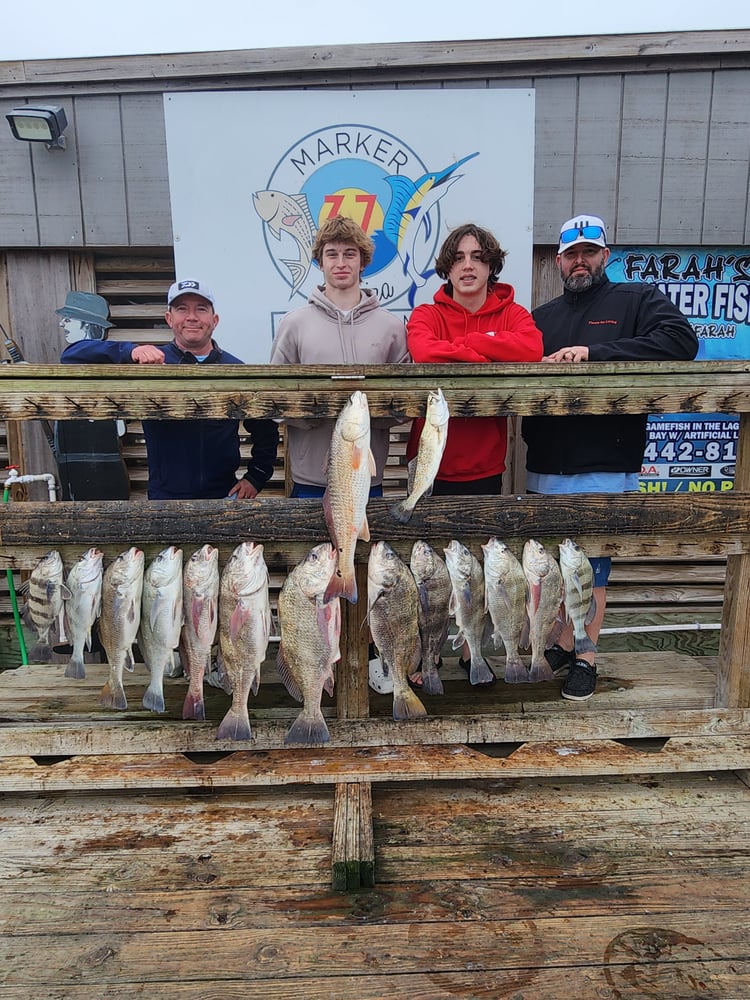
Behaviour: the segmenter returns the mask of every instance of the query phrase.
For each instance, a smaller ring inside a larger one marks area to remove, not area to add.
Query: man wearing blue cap
[[[239,421],[230,419],[186,419],[182,420],[143,420],[149,467],[148,495],[150,499],[215,499],[229,496],[242,499],[255,497],[272,475],[279,437],[276,423],[272,420],[248,419],[243,422],[252,439],[252,452],[244,477],[237,479],[236,472],[240,463]],[[212,337],[219,321],[213,294],[201,281],[191,279],[173,282],[168,292],[165,319],[173,334],[173,341],[161,346],[87,339],[69,345],[60,357],[63,363],[177,364],[243,364],[241,360],[221,349]]]
[[[533,310],[533,317],[543,335],[545,362],[562,363],[578,362],[690,360],[697,355],[698,341],[692,326],[672,302],[652,283],[610,283],[605,271],[610,254],[604,221],[596,216],[583,213],[562,225],[556,261],[564,287],[563,295]],[[527,491],[543,494],[618,493],[639,490],[639,477],[646,441],[647,415],[620,414],[616,415],[532,416],[522,420],[522,434],[527,446]],[[596,683],[596,644],[604,616],[610,559],[591,559],[594,575],[595,616],[587,628],[591,649],[574,649],[572,630],[567,625],[557,644],[546,651],[547,660],[555,673],[569,670],[561,692],[566,700],[585,701],[594,694]]]

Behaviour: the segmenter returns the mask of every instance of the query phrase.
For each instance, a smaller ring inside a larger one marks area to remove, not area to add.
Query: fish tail
[[[445,693],[442,681],[435,666],[430,669],[425,670],[423,661],[421,674],[422,680],[421,691],[425,694],[433,696],[441,696]]]
[[[397,692],[394,689],[393,710],[393,718],[398,721],[425,717],[427,712],[423,704],[417,696],[410,688],[406,687],[405,689]]]
[[[529,681],[529,672],[518,654],[514,655],[506,655],[506,663],[504,677],[505,683],[524,683]]]
[[[51,661],[52,653],[51,645],[47,639],[42,640],[40,639],[32,648],[29,652],[29,661],[35,663],[47,663]]]
[[[585,635],[582,639],[575,638],[575,654],[577,656],[584,652],[590,652],[597,653],[597,645],[592,641],[588,635]]]
[[[79,679],[84,679],[86,675],[83,658],[81,655],[74,654],[71,658],[64,672],[64,676],[68,678]]]
[[[189,688],[186,694],[183,706],[182,719],[194,719],[200,721],[205,721],[205,704],[202,692],[194,692]]]
[[[470,680],[470,684],[475,685],[492,684],[495,679],[495,675],[486,659],[482,656],[471,656]]]
[[[390,508],[390,513],[398,523],[405,524],[409,522],[412,516],[415,505],[409,503],[408,497],[407,499],[396,503]]]
[[[328,728],[320,709],[309,714],[303,710],[289,729],[284,740],[285,745],[296,744],[323,744],[329,742],[330,736]]]
[[[127,707],[127,699],[121,681],[113,683],[110,677],[105,683],[100,694],[99,700],[99,704],[104,707],[111,708],[118,710],[125,710]]]
[[[216,740],[249,740],[253,737],[247,709],[242,710],[231,707],[218,727],[216,735]]]
[[[555,676],[553,671],[543,654],[540,658],[536,659],[532,657],[532,661],[529,669],[528,682],[535,683],[554,680]]]
[[[149,685],[144,694],[142,701],[144,708],[162,714],[165,710],[165,704],[163,694],[158,685]]]
[[[351,603],[356,604],[358,600],[358,595],[354,565],[344,570],[340,569],[331,577],[324,595],[324,601],[329,601],[336,597],[342,597]]]

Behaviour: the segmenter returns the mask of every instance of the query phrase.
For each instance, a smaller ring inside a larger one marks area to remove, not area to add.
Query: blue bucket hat
[[[65,305],[54,312],[60,316],[100,326],[106,329],[115,325],[108,320],[109,308],[107,301],[97,294],[77,291],[69,291],[66,297]]]

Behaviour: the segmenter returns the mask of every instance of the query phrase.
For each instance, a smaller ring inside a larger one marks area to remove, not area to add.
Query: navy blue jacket
[[[605,276],[585,292],[575,293],[569,291],[534,310],[532,315],[543,335],[544,355],[550,355],[564,346],[589,345],[589,362],[692,360],[697,354],[698,344],[695,332],[683,314],[655,285],[647,283],[613,283]],[[647,414],[613,414],[609,415],[535,416],[522,418],[522,436],[527,446],[527,470],[538,473],[567,475],[594,472],[640,472],[646,440]]]
[[[228,419],[183,419],[179,420],[143,420],[143,426],[147,449],[149,474],[148,499],[216,499],[226,497],[236,482],[236,471],[240,464],[239,421]],[[259,492],[272,475],[279,437],[277,424],[272,420],[248,419],[242,423],[251,436],[252,444],[251,454],[245,477]],[[131,352],[137,345],[131,342],[82,340],[66,346],[60,361],[66,364],[92,364],[103,363],[132,364]],[[243,364],[241,360],[222,350],[213,341],[210,355],[200,363],[190,352],[184,352],[172,342],[158,347],[165,353],[165,364]]]

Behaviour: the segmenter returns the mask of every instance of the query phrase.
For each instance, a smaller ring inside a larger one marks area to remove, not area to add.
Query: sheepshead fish
[[[120,554],[104,571],[102,586],[102,611],[99,626],[100,637],[109,661],[109,676],[99,697],[99,702],[102,706],[123,710],[128,707],[123,685],[123,669],[133,670],[134,664],[132,649],[140,624],[144,561],[144,553],[135,546]]]
[[[50,662],[52,653],[49,637],[51,626],[60,618],[64,598],[69,597],[69,592],[63,580],[64,572],[63,563],[59,552],[52,550],[44,555],[37,563],[31,573],[28,583],[24,587],[27,599],[26,615],[37,634],[37,642],[29,652],[29,661],[34,662]]]
[[[420,498],[430,492],[438,472],[447,441],[449,417],[449,408],[441,389],[429,392],[426,411],[426,419],[420,436],[413,477],[409,478],[409,494],[406,499],[392,506],[391,515],[403,525],[409,521]]]
[[[219,610],[219,639],[224,668],[232,688],[232,704],[218,728],[216,739],[247,740],[252,736],[248,710],[248,699],[251,690],[256,695],[260,681],[261,665],[265,656],[272,625],[269,591],[269,573],[265,562],[263,545],[250,542],[243,542],[235,548],[220,577]]]
[[[286,734],[285,745],[329,742],[329,731],[321,710],[322,691],[333,694],[335,676],[333,665],[340,657],[339,643],[341,619],[340,601],[338,597],[326,600],[325,591],[337,565],[336,554],[329,542],[314,547],[286,578],[278,597],[278,606],[281,640],[277,655],[277,670],[291,696],[303,704],[303,709]]]
[[[386,542],[380,540],[371,548],[368,561],[368,614],[371,633],[385,668],[393,678],[393,718],[397,720],[412,719],[426,716],[426,708],[408,685],[408,675],[415,671],[420,661],[421,649],[419,634],[419,597],[416,583],[409,569]]]
[[[584,551],[573,540],[566,538],[559,546],[559,559],[564,588],[564,603],[566,614],[573,628],[576,655],[585,652],[596,652],[596,646],[586,633],[585,626],[593,619],[596,609],[596,604],[593,598],[593,569]]]
[[[95,547],[91,547],[73,565],[66,579],[66,585],[70,595],[64,602],[66,630],[72,644],[73,649],[70,661],[65,670],[65,676],[76,679],[85,679],[84,649],[91,650],[92,640],[91,635],[93,626],[101,613],[101,605],[103,566],[103,553]]]
[[[455,617],[458,633],[453,642],[454,649],[466,642],[470,650],[471,662],[469,678],[472,685],[492,684],[496,677],[482,653],[482,643],[486,622],[484,577],[481,564],[469,549],[457,540],[452,540],[445,550],[447,568],[451,579],[452,591],[450,602],[450,613]]]
[[[179,643],[183,619],[182,575],[183,565],[183,550],[169,545],[151,561],[144,573],[142,593],[142,607],[139,638],[139,644],[146,666],[150,672],[150,682],[143,696],[143,707],[160,714],[165,711],[163,684],[165,673],[174,669],[174,651]]]
[[[183,706],[183,719],[205,720],[205,709],[203,693],[204,677],[210,670],[212,648],[218,625],[219,574],[218,565],[218,549],[206,543],[185,562],[183,577],[183,609],[184,619],[180,639],[180,653],[184,669],[188,677],[188,689]]]
[[[519,647],[527,620],[526,601],[527,581],[521,564],[506,544],[492,536],[483,546],[486,605],[493,625],[492,639],[497,649],[502,641],[506,656],[504,682],[509,683],[520,683],[528,681],[528,671],[521,658]]]
[[[537,540],[529,539],[524,546],[522,557],[522,564],[528,587],[527,609],[529,638],[531,649],[531,661],[528,680],[535,682],[554,679],[554,674],[544,655],[552,631],[559,614],[563,587],[561,574],[558,565],[550,553]]]
[[[410,569],[417,585],[419,601],[418,608],[418,618],[421,649],[421,664],[422,690],[429,695],[442,695],[444,691],[437,667],[440,660],[440,654],[447,637],[450,620],[449,606],[452,589],[450,578],[445,562],[425,540],[418,540],[413,544],[410,557]]]
[[[367,398],[363,392],[355,391],[336,420],[330,446],[327,475],[327,485],[323,500],[324,511],[330,537],[338,556],[338,567],[328,586],[325,596],[326,600],[340,595],[352,603],[357,603],[357,589],[355,576],[354,559],[357,538],[368,541],[370,537],[366,511],[372,477],[375,473],[375,463],[370,447],[370,419]]]

